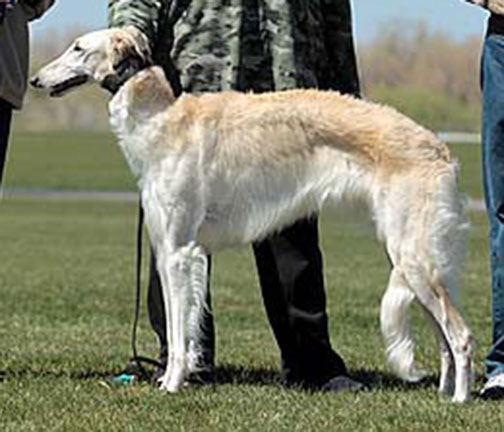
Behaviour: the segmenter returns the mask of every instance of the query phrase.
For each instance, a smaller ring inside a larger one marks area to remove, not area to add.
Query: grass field
[[[217,385],[185,389],[176,395],[166,395],[143,383],[126,389],[104,385],[104,379],[122,368],[129,354],[129,342],[134,300],[134,246],[136,210],[135,203],[51,200],[10,198],[0,202],[0,411],[0,431],[132,431],[155,430],[184,431],[308,431],[331,430],[354,431],[454,431],[465,430],[500,431],[504,422],[502,403],[476,400],[466,406],[455,406],[436,395],[438,355],[430,328],[416,307],[412,309],[419,362],[432,374],[425,382],[415,386],[404,385],[392,376],[384,360],[378,317],[380,298],[387,281],[387,261],[366,217],[342,212],[323,214],[321,228],[332,342],[345,359],[351,373],[373,385],[373,391],[366,394],[321,394],[285,389],[279,385],[278,352],[263,311],[254,267],[249,248],[226,251],[216,257],[212,282],[217,336]],[[20,135],[12,148],[7,180],[8,187],[128,190],[134,187],[109,135],[85,135],[52,134],[33,139],[32,135]],[[485,216],[473,212],[468,265],[461,292],[461,306],[476,338],[476,389],[482,384],[483,358],[490,339],[489,298]],[[477,147],[456,147],[462,162],[462,186],[473,196],[478,196],[479,178]],[[139,334],[141,352],[154,356],[157,347],[144,311]]]
[[[14,134],[9,152],[9,164],[7,168],[5,187],[92,190],[135,190],[135,185],[125,162],[112,134],[96,132],[81,133],[65,132],[49,132],[45,133],[22,133]]]
[[[13,136],[5,182],[6,187],[30,188],[112,190],[135,190],[135,186],[112,133],[89,132],[85,133],[59,132],[36,133],[22,132]],[[482,197],[480,173],[480,147],[476,145],[451,145],[451,149],[461,163],[461,190],[474,198]]]

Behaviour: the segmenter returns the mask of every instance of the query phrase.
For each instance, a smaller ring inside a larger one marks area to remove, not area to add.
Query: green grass
[[[46,132],[42,133],[26,132],[14,132],[10,143],[9,156],[5,181],[5,187],[94,190],[135,190],[136,186],[114,137],[111,133],[93,132]]]
[[[457,158],[460,165],[460,175],[459,179],[461,191],[471,197],[478,199],[482,199],[483,195],[481,167],[481,148],[479,145],[463,144],[450,144],[450,148],[454,156]]]
[[[11,198],[0,202],[0,398],[0,431],[132,431],[155,430],[184,431],[317,431],[321,430],[364,431],[420,431],[501,430],[504,419],[502,403],[476,400],[466,406],[455,406],[435,394],[439,355],[429,325],[417,309],[413,309],[414,334],[418,343],[417,358],[431,375],[427,382],[414,386],[404,385],[392,376],[385,362],[379,327],[379,302],[387,281],[388,265],[368,220],[359,214],[324,214],[321,229],[332,343],[345,359],[351,373],[371,384],[374,390],[368,394],[320,394],[282,388],[279,383],[277,349],[263,310],[254,266],[249,247],[226,251],[215,258],[212,288],[217,337],[217,384],[213,387],[187,388],[175,395],[165,395],[145,383],[126,388],[115,388],[104,385],[104,379],[122,368],[130,353],[129,343],[134,301],[134,263],[136,207],[135,203],[81,201],[33,200]],[[483,214],[473,213],[468,265],[461,292],[462,309],[477,341],[475,360],[477,379],[475,389],[482,384],[483,359],[490,340],[490,307],[486,244],[486,221]],[[156,342],[143,311],[139,335],[139,350],[148,355],[156,355]],[[23,170],[12,157],[10,184],[16,185]],[[77,188],[76,172],[64,173],[65,183]],[[117,188],[104,173],[102,184],[111,189]],[[32,178],[41,173],[23,171]],[[39,188],[47,184],[41,180],[35,183]],[[63,154],[56,156],[66,166]]]
[[[85,133],[57,132],[36,133],[32,132],[15,132],[12,138],[5,182],[6,187],[37,188],[91,190],[135,190],[136,186],[132,178],[114,137],[111,133],[89,132]],[[471,197],[478,198],[482,197],[480,166],[480,147],[475,145],[449,145],[461,165],[460,188]]]
[[[419,362],[433,375],[426,383],[416,386],[405,386],[391,376],[384,359],[378,320],[379,301],[387,280],[387,263],[369,223],[361,217],[329,214],[324,216],[322,231],[332,342],[344,357],[352,373],[372,383],[373,391],[368,394],[324,395],[284,389],[278,383],[278,352],[263,311],[253,263],[249,249],[230,250],[216,257],[213,287],[217,334],[217,386],[185,389],[176,395],[165,395],[147,385],[137,385],[130,388],[111,388],[103,385],[103,379],[122,367],[129,354],[130,327],[133,310],[135,205],[126,203],[67,202],[11,199],[1,202],[0,222],[0,314],[0,369],[4,374],[0,387],[0,426],[4,431],[77,430],[305,430],[500,430],[504,415],[500,403],[475,401],[468,406],[454,406],[436,396],[437,350],[429,327],[417,310],[413,315]],[[482,215],[473,214],[469,266],[462,291],[463,309],[478,342],[476,356],[477,385],[481,384],[483,355],[490,339],[490,328],[485,220]],[[156,345],[144,313],[139,334],[141,351],[154,356]]]

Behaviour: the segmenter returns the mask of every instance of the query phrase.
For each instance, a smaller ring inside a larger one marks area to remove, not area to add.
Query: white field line
[[[19,188],[6,188],[1,195],[4,199],[15,198],[23,198],[49,200],[70,200],[83,201],[87,200],[96,201],[139,202],[139,194],[135,192],[119,191],[98,191],[76,190],[61,190],[41,189]],[[469,210],[476,211],[485,211],[485,205],[483,200],[468,198],[468,204]]]

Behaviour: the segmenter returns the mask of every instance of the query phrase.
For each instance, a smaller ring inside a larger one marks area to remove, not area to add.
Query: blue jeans
[[[485,40],[483,49],[481,69],[481,80],[483,101],[482,150],[483,176],[485,197],[490,228],[489,239],[491,276],[492,314],[492,346],[485,359],[487,378],[504,372],[504,36],[496,35],[489,35]]]

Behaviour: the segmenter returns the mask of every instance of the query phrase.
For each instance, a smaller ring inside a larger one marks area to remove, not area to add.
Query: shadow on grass
[[[389,373],[383,372],[373,371],[360,369],[352,371],[352,377],[369,385],[372,390],[396,390],[406,391],[436,387],[438,384],[438,377],[434,375],[428,375],[420,381],[416,383],[407,383],[396,376]]]
[[[439,383],[439,375],[428,375],[420,381],[416,383],[409,383],[402,380],[396,376],[389,373],[359,369],[352,371],[352,377],[360,381],[368,384],[372,390],[388,390],[406,392],[415,391],[419,389],[430,389],[437,390]],[[474,374],[473,389],[481,385],[485,382],[485,378],[484,374]],[[478,393],[473,392],[474,395]]]
[[[238,385],[273,386],[278,386],[282,385],[282,378],[278,371],[272,369],[262,368],[251,368],[246,366],[233,364],[223,364],[216,367],[214,378],[214,383],[217,385],[229,384]]]
[[[22,368],[7,368],[6,370],[0,371],[0,381],[23,378],[52,379],[61,379],[86,380],[105,379],[110,377],[117,373],[117,370],[106,370],[108,371],[87,369],[79,371],[55,370],[45,370],[35,369],[28,367]]]
[[[252,368],[247,366],[234,364],[222,364],[216,367],[212,385],[242,385],[284,387],[281,375],[277,370],[266,368]],[[76,380],[106,380],[119,373],[119,369],[101,370],[87,368],[80,370],[39,370],[26,367],[24,368],[8,368],[0,371],[0,382],[12,379],[27,378],[69,379]],[[408,392],[420,389],[437,389],[439,377],[435,375],[430,375],[417,383],[407,383],[389,373],[372,370],[359,369],[351,371],[351,377],[370,386],[372,391],[381,390]],[[298,386],[289,386],[290,389],[302,391],[313,391],[313,389],[305,388]],[[483,375],[477,375],[474,383],[481,383],[485,379]]]
[[[389,373],[373,370],[358,369],[350,371],[350,376],[355,379],[368,385],[372,391],[384,390],[382,391],[412,392],[422,389],[427,389],[436,391],[439,384],[439,376],[433,374],[428,376],[416,383],[407,383],[396,376]],[[264,368],[252,368],[240,365],[228,364],[224,364],[216,368],[215,375],[215,384],[219,385],[223,384],[244,385],[267,386],[276,386],[281,387],[284,385],[280,373],[276,370]],[[484,375],[476,374],[474,382],[474,387],[485,380]],[[298,386],[290,386],[293,390],[314,392],[313,389],[305,388]]]

